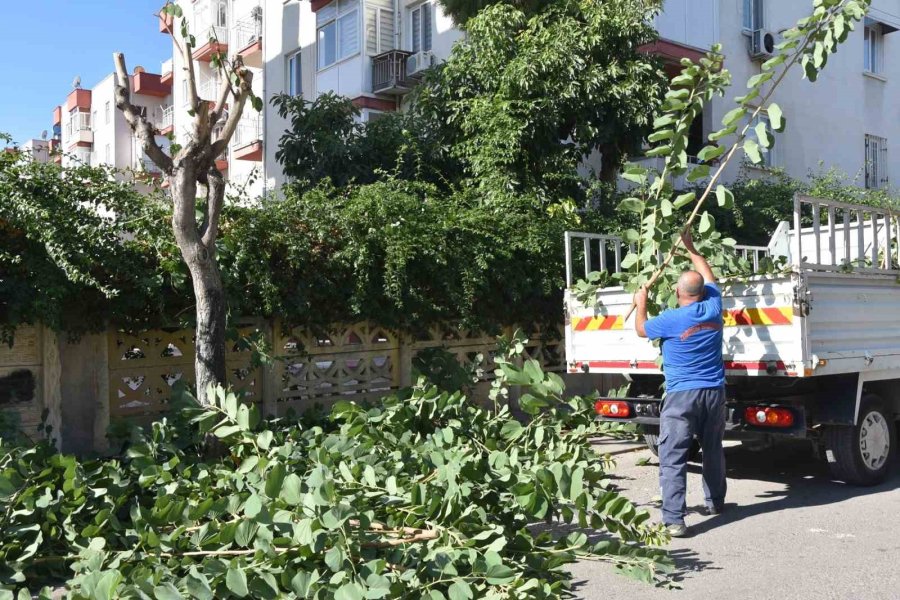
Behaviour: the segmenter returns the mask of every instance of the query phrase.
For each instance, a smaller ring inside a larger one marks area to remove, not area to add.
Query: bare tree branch
[[[247,100],[252,91],[252,82],[253,74],[243,64],[241,59],[238,55],[234,62],[234,69],[240,81],[238,93],[235,93],[236,100],[234,109],[230,112],[229,117],[218,140],[213,143],[212,150],[212,155],[217,156],[225,150],[236,129]]]
[[[202,234],[202,243],[206,246],[210,253],[214,253],[220,217],[224,203],[225,185],[224,178],[219,170],[213,166],[207,173],[207,216],[205,228]]]
[[[185,64],[185,68],[187,72],[188,94],[189,104],[193,110],[198,112],[200,100],[197,90],[193,54],[193,50],[189,40],[185,40],[181,46],[182,54]],[[174,27],[172,37],[175,38]]]
[[[231,96],[237,97],[237,93],[233,90],[229,74],[223,63],[221,68],[221,72],[223,79],[223,83],[220,91],[220,95],[210,118],[212,123],[216,123],[222,115],[230,95]]]
[[[168,156],[156,142],[155,135],[155,129],[137,107],[131,103],[130,78],[128,74],[123,53],[119,52],[113,54],[116,69],[115,90],[116,106],[124,115],[132,131],[138,139],[144,153],[167,175],[171,175],[173,167],[172,159]]]

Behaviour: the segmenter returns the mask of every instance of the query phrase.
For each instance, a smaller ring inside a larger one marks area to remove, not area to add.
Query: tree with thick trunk
[[[171,30],[175,45],[183,56],[189,107],[193,120],[192,129],[184,144],[173,156],[169,156],[156,141],[157,132],[140,108],[132,104],[130,80],[123,53],[115,53],[116,82],[115,95],[117,108],[122,112],[143,152],[157,165],[168,182],[174,207],[172,224],[175,239],[191,275],[196,304],[196,347],[195,365],[198,399],[205,403],[205,391],[209,385],[226,384],[226,305],[223,285],[216,257],[216,242],[220,217],[224,202],[225,179],[216,166],[216,158],[226,149],[249,97],[256,104],[260,101],[251,93],[252,73],[243,65],[240,55],[229,61],[224,54],[217,55],[213,62],[224,74],[222,87],[215,105],[198,97],[193,56],[195,41],[184,22],[180,26],[181,40],[176,37],[175,28]],[[198,222],[196,215],[197,195],[200,188],[205,189],[205,210],[202,222]],[[161,14],[181,17],[178,5],[168,4]],[[227,119],[221,130],[214,127],[227,113]],[[231,112],[227,112],[228,102],[233,103]]]

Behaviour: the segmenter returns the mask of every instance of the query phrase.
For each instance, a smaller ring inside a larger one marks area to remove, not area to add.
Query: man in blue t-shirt
[[[689,232],[681,238],[696,270],[681,273],[676,290],[679,307],[665,311],[654,319],[647,319],[647,290],[643,288],[635,294],[636,314],[635,330],[639,336],[661,341],[666,390],[661,412],[659,445],[660,477],[663,501],[662,509],[663,519],[673,537],[681,537],[687,534],[685,523],[686,466],[694,435],[700,439],[703,459],[703,482],[707,514],[717,514],[723,509],[726,487],[723,441],[726,418],[724,365],[722,355],[723,326],[721,294],[710,266],[694,247],[691,236]]]

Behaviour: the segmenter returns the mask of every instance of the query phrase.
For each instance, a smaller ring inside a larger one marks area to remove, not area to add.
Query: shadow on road
[[[700,535],[708,531],[759,515],[785,510],[838,503],[857,497],[882,493],[900,488],[900,472],[895,464],[888,479],[884,483],[870,487],[853,486],[832,479],[827,465],[813,454],[808,444],[783,443],[762,451],[752,451],[740,446],[726,448],[727,475],[729,479],[766,481],[783,485],[784,489],[769,491],[756,496],[769,501],[744,506],[727,502],[722,514],[699,523],[691,528],[693,535]],[[690,464],[689,471],[700,474],[700,464]],[[703,507],[693,507],[698,511]]]

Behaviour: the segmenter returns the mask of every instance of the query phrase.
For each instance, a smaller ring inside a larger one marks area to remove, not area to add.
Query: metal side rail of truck
[[[724,354],[728,407],[727,438],[770,444],[782,436],[810,439],[821,452],[836,479],[859,485],[872,485],[884,480],[896,453],[900,398],[900,238],[897,218],[888,210],[799,196],[794,199],[793,224],[781,222],[768,247],[737,247],[757,267],[763,256],[784,257],[786,267],[780,274],[758,274],[746,279],[720,282],[723,295]],[[657,442],[663,385],[659,346],[635,334],[632,317],[625,323],[633,298],[619,286],[600,289],[594,306],[584,306],[572,293],[573,269],[619,271],[626,245],[616,236],[566,232],[565,343],[568,372],[619,374],[631,382],[629,398],[602,398],[595,404],[599,419],[639,423],[652,450]]]

